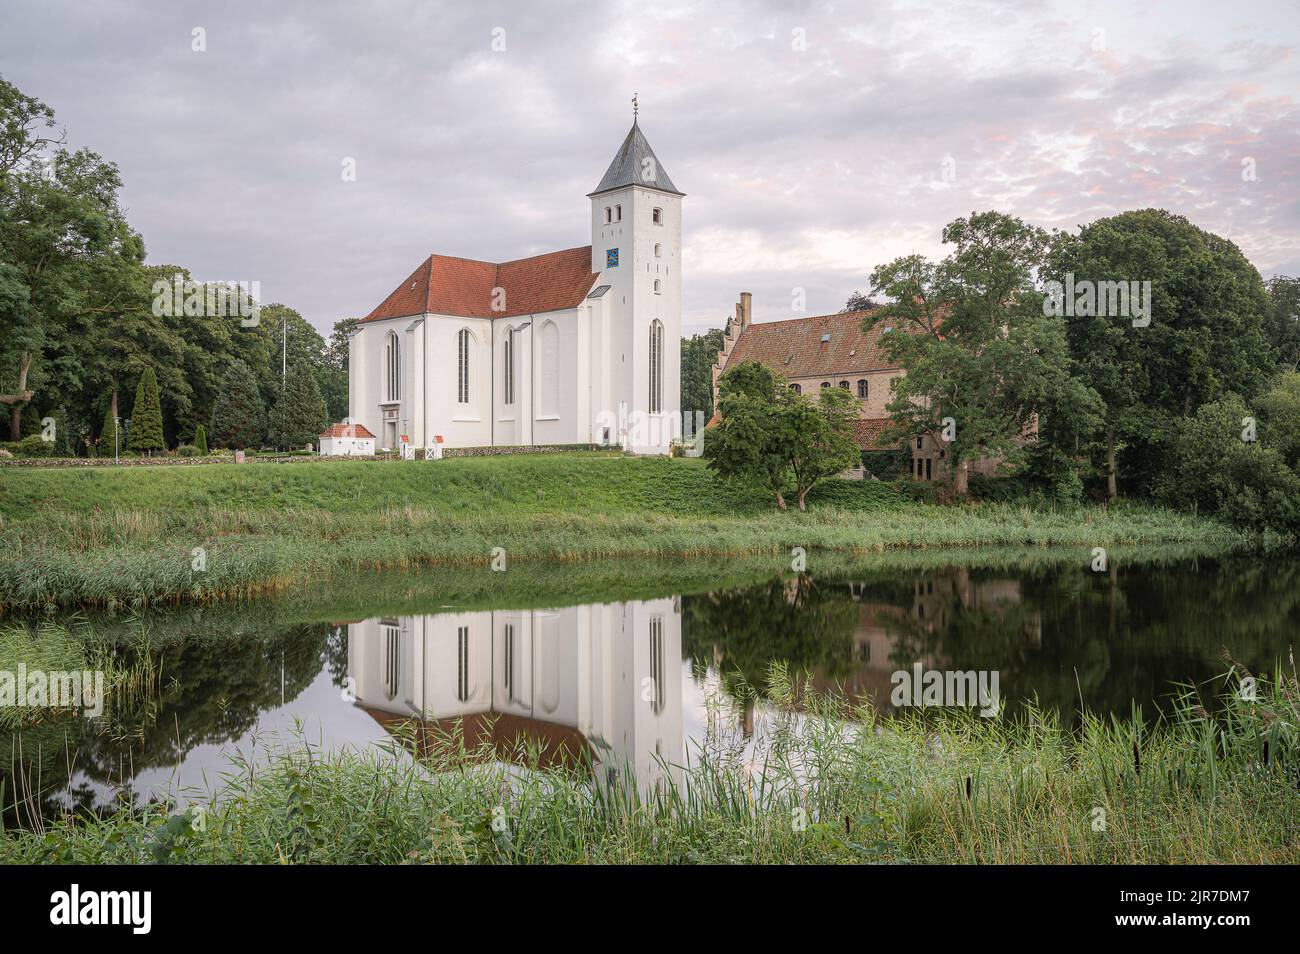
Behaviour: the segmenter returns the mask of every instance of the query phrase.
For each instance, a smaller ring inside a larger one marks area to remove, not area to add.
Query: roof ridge
[[[810,321],[824,318],[841,317],[851,317],[869,314],[871,310],[859,310],[851,312],[839,312],[816,315],[803,316],[796,318],[791,318],[762,321],[753,321],[745,328],[782,324],[803,321]]]

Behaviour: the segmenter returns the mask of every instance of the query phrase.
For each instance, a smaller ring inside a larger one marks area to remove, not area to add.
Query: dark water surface
[[[1050,566],[873,571],[856,578],[789,577],[694,592],[566,605],[465,609],[405,603],[389,586],[373,606],[351,603],[346,613],[306,597],[290,615],[271,600],[84,621],[79,624],[137,654],[145,632],[162,672],[162,691],[113,706],[108,721],[67,716],[13,731],[0,773],[6,825],[71,808],[101,811],[126,801],[218,788],[234,757],[255,760],[271,748],[307,741],[327,751],[460,728],[470,742],[507,748],[526,738],[549,760],[565,760],[591,743],[602,755],[653,776],[661,763],[680,764],[721,717],[743,736],[764,700],[718,707],[745,686],[762,687],[774,662],[890,713],[891,674],[907,669],[997,671],[1006,719],[1034,702],[1076,725],[1081,710],[1127,716],[1136,702],[1151,718],[1166,706],[1175,683],[1196,683],[1211,700],[1231,659],[1260,673],[1289,662],[1300,628],[1300,557],[1291,554],[1122,565],[1098,574],[1081,559]]]

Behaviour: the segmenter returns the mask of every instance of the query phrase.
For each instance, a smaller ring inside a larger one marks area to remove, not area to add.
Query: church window
[[[514,358],[515,336],[514,329],[509,329],[504,340],[503,355],[503,404],[510,405],[514,404]]]
[[[820,385],[821,389],[825,389],[830,387],[830,382],[823,381]]]
[[[621,222],[621,205],[614,205],[614,222]]]
[[[548,320],[542,327],[540,337],[540,379],[539,389],[540,413],[549,416],[559,414],[560,375],[559,363],[560,357],[560,345],[558,328],[554,322]]]
[[[611,207],[605,207],[604,212],[604,224],[610,224],[612,220],[612,211]]]
[[[658,225],[663,225],[663,213],[661,208],[654,208],[652,214],[652,223]]]
[[[661,282],[659,279],[655,279],[653,283],[653,289],[655,294],[661,294]]]
[[[469,701],[469,626],[460,626],[457,630],[457,700],[463,703]]]
[[[400,687],[400,628],[395,622],[385,621],[382,625],[384,637],[384,690],[387,700],[395,700]]]
[[[917,449],[922,449],[923,438],[919,436],[916,440]]]
[[[858,398],[865,400],[868,396],[868,381],[865,379],[860,379],[857,383],[857,390]]]
[[[458,332],[457,338],[458,352],[458,370],[457,379],[458,389],[457,396],[459,404],[468,404],[470,400],[470,356],[472,336],[468,329],[463,329]]]
[[[662,257],[662,247],[660,243],[656,243],[654,246],[654,254],[656,258]]]
[[[395,332],[389,332],[386,338],[385,357],[385,399],[389,402],[396,402],[400,400],[400,381],[401,367],[400,344],[399,338]]]
[[[657,320],[651,323],[649,331],[649,405],[648,409],[650,413],[662,413],[663,377],[663,324]]]
[[[801,394],[801,386],[797,383],[793,383],[788,387],[796,394]]]
[[[850,386],[848,380],[841,380],[838,385],[841,389],[848,390]]]

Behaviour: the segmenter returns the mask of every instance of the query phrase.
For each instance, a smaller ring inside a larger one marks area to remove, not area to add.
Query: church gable
[[[362,321],[415,316],[427,313],[469,317],[496,318],[577,308],[599,277],[590,270],[591,246],[584,246],[499,264],[433,254]],[[503,299],[493,297],[497,288],[503,289]]]

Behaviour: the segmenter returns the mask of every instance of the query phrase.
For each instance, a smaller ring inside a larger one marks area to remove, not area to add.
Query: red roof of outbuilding
[[[433,254],[362,321],[432,314],[494,318],[569,309],[579,305],[594,285],[599,273],[591,272],[591,246],[584,246],[499,264]],[[504,291],[504,300],[494,301],[494,291],[499,288]],[[500,310],[493,309],[494,303],[503,306]]]
[[[335,423],[330,425],[325,431],[320,434],[320,438],[366,438],[373,439],[377,436],[370,432],[363,425]]]

